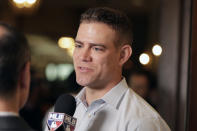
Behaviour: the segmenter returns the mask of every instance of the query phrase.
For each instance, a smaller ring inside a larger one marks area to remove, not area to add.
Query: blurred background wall
[[[144,97],[156,109],[167,122],[172,130],[181,131],[186,130],[187,107],[188,101],[189,61],[189,55],[191,31],[191,10],[192,0],[125,0],[121,1],[117,0],[74,0],[70,1],[62,0],[0,0],[0,21],[4,21],[13,25],[25,33],[30,44],[32,55],[32,65],[31,69],[32,77],[30,97],[25,107],[20,113],[29,123],[34,129],[41,130],[42,120],[47,110],[52,106],[59,95],[63,93],[69,93],[76,94],[81,88],[75,81],[75,75],[72,63],[73,40],[75,37],[79,23],[80,14],[90,7],[105,6],[122,10],[128,15],[132,22],[134,35],[133,49],[133,53],[129,61],[125,64],[123,73],[129,82],[132,71],[139,70],[143,70],[149,73],[149,91],[147,97]]]

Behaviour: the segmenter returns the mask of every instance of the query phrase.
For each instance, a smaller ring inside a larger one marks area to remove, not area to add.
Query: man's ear
[[[22,70],[20,74],[20,87],[25,88],[29,88],[30,82],[30,62],[27,62]]]
[[[130,57],[132,53],[132,49],[130,45],[123,45],[120,50],[120,63],[119,61],[120,66],[123,66],[124,62],[125,64],[126,62]]]
[[[19,98],[20,100],[19,104],[19,108],[22,108],[26,102],[28,98],[29,94],[30,82],[30,62],[27,62],[24,67],[21,71],[20,73],[19,84],[18,90],[19,92]]]

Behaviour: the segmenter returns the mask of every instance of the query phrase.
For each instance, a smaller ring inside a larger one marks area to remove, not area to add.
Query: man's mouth
[[[87,67],[83,67],[79,66],[78,69],[80,72],[85,73],[93,71],[92,70],[92,69]]]

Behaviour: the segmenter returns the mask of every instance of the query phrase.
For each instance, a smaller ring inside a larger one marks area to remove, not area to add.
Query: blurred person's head
[[[150,76],[151,77],[149,72],[144,70],[135,70],[132,72],[131,73],[128,78],[128,83],[131,88],[138,94],[144,98],[146,98],[148,95],[150,88],[151,84],[151,80]]]
[[[124,63],[128,60],[131,55],[132,51],[131,47],[132,39],[132,34],[130,22],[127,16],[123,13],[117,10],[109,8],[103,7],[97,8],[91,8],[86,11],[81,15],[80,24],[75,41],[75,48],[73,56],[75,70],[76,72],[76,78],[79,85],[95,88],[106,88],[107,86],[111,87],[118,83],[121,79],[122,75],[122,67]]]
[[[0,22],[0,104],[1,102],[0,110],[17,111],[17,113],[19,109],[23,107],[28,97],[29,92],[30,74],[30,50],[26,39],[25,36],[17,31],[11,26],[7,24]]]

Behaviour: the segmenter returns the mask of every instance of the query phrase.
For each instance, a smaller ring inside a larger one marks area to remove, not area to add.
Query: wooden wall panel
[[[188,117],[188,121],[186,122],[190,122],[187,124],[188,126],[187,130],[190,131],[196,131],[197,129],[197,0],[193,0],[193,4],[192,19],[192,25],[191,29],[192,33],[191,40],[191,48],[190,67],[190,81],[189,98],[189,102],[188,107],[189,105],[188,112],[189,116]]]

